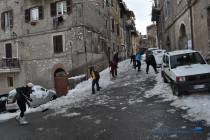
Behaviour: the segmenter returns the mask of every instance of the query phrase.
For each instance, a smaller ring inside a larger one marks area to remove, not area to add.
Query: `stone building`
[[[152,13],[152,21],[156,21],[158,28],[157,27],[158,33],[158,39],[160,47],[162,47],[168,50],[187,49],[194,49],[200,51],[206,58],[210,49],[210,42],[209,44],[210,36],[210,7],[209,9],[210,0],[154,0],[154,3]]]
[[[88,1],[84,0],[64,0],[62,1],[56,0],[0,0],[1,25],[0,34],[0,93],[6,93],[15,87],[24,85],[26,82],[30,81],[36,84],[42,85],[48,88],[54,88],[61,94],[65,94],[68,89],[68,82],[67,80],[68,76],[73,76],[87,71],[87,66],[99,62],[101,64],[106,60],[107,44],[109,42],[108,35],[109,37],[108,28],[108,8],[103,0]]]
[[[88,66],[97,64],[101,69],[107,65],[113,51],[126,51],[121,48],[122,42],[127,40],[127,51],[131,45],[129,42],[131,37],[130,33],[132,29],[128,28],[127,20],[133,17],[130,10],[126,9],[124,14],[128,14],[125,16],[121,15],[122,1],[114,0],[32,0],[0,0],[1,25],[0,32],[0,94],[9,93],[7,92],[16,87],[25,85],[29,81],[47,88],[53,88],[61,95],[66,94],[69,86],[68,81],[68,77],[75,76],[83,73],[88,74]],[[120,34],[120,26],[123,31]],[[123,19],[122,23],[119,19]]]
[[[147,26],[147,47],[150,48],[154,48],[158,47],[157,44],[157,28],[156,24],[152,24],[152,25]]]

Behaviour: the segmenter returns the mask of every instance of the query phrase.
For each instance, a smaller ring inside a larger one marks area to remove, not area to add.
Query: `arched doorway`
[[[186,28],[184,24],[181,24],[180,29],[179,43],[178,49],[182,50],[183,49],[187,49],[188,48],[187,39]]]
[[[69,87],[68,82],[67,74],[66,73],[62,68],[59,68],[55,70],[54,75],[54,81],[56,93],[59,95],[57,96],[62,96],[67,94],[68,92]]]

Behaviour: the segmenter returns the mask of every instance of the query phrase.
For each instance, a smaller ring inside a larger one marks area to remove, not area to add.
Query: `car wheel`
[[[51,97],[51,101],[56,99],[57,97],[58,96],[54,95]]]
[[[178,86],[177,85],[172,83],[171,86],[173,94],[173,95],[177,96],[181,96],[182,94],[178,88]]]

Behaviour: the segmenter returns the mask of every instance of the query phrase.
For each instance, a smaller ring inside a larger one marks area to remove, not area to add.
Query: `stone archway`
[[[53,75],[54,77],[54,85],[57,95],[60,96],[66,95],[68,93],[69,85],[68,80],[68,76],[64,68],[62,67],[58,67],[58,65],[56,65],[54,69]]]
[[[183,49],[187,49],[188,47],[188,43],[187,45],[188,41],[187,43],[188,40],[187,39],[186,28],[184,24],[181,24],[180,29],[180,33],[178,45],[179,45],[178,48],[178,49],[182,50]]]

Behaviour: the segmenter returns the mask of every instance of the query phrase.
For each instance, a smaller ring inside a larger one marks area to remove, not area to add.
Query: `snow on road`
[[[173,96],[171,89],[169,84],[164,83],[162,79],[160,74],[156,75],[152,75],[155,76],[157,82],[155,86],[152,90],[146,92],[144,96],[146,98],[150,98],[156,96],[158,96],[161,100],[156,102],[159,102],[172,101],[171,106],[182,109],[187,111],[187,114],[183,116],[194,121],[197,120],[206,120],[209,126],[210,124],[210,95],[206,94],[204,95],[200,94],[185,96],[178,98],[175,96]],[[88,98],[94,97],[95,96],[91,96],[91,79],[87,80],[89,81],[85,81],[76,86],[76,88],[72,90],[71,89],[67,95],[68,96],[64,96],[53,101],[43,105],[37,108],[31,109],[28,110],[27,113],[41,111],[48,108],[50,109],[54,109],[55,110],[55,114],[49,114],[51,115],[55,115],[61,113],[61,114],[65,114],[66,109],[72,106],[79,104],[84,100]],[[108,67],[107,69],[100,73],[101,77],[100,84],[103,88],[105,88],[109,85],[114,83],[110,79],[110,75]],[[119,64],[119,70],[118,68],[119,74],[124,73],[132,69],[131,65],[129,60],[127,60],[120,63]],[[4,114],[0,114],[0,122],[3,121],[13,118],[20,113],[2,113]],[[138,99],[138,101],[133,101],[132,99],[129,103],[131,104],[135,102],[143,102],[143,99]],[[66,115],[71,117],[75,115],[80,115],[75,113],[73,114],[68,114]],[[174,112],[177,110],[168,110],[168,112]],[[143,78],[148,78],[148,76],[143,76]],[[144,69],[145,65],[146,64],[142,63]],[[129,76],[125,77],[129,79]]]
[[[199,93],[188,95],[182,97],[178,97],[173,95],[169,84],[164,83],[162,79],[160,73],[156,78],[157,82],[155,86],[151,91],[147,91],[144,96],[144,97],[149,98],[156,96],[158,96],[161,100],[163,102],[168,101],[172,101],[171,106],[182,109],[187,111],[187,114],[183,115],[183,117],[192,121],[196,121],[205,120],[207,123],[207,125],[210,125],[210,93]]]
[[[28,109],[26,113],[29,113],[41,111],[47,109],[53,109],[55,110],[55,114],[49,114],[52,115],[52,116],[60,113],[60,114],[64,114],[66,112],[59,112],[61,111],[59,110],[64,111],[68,108],[75,105],[80,104],[80,102],[88,98],[89,98],[93,97],[91,95],[92,91],[91,89],[92,81],[90,78],[89,80],[82,82],[75,87],[75,89],[70,90],[67,95],[59,98],[55,100],[36,108]],[[109,85],[114,83],[114,82],[110,80],[110,72],[109,68],[108,68],[103,71],[100,74],[101,79],[100,80],[100,86],[104,88],[105,88]],[[130,67],[131,67],[129,59],[118,64],[119,69],[118,70],[118,74],[123,73],[129,71]],[[0,122],[8,120],[16,117],[19,113],[20,112],[17,112],[13,113],[4,113],[0,114]]]

